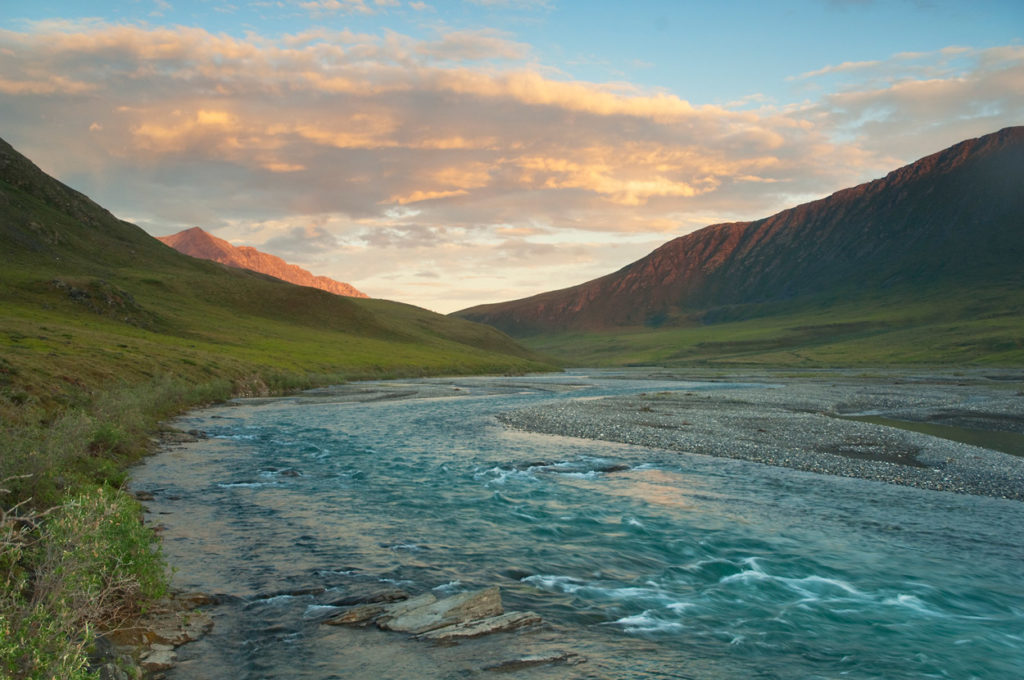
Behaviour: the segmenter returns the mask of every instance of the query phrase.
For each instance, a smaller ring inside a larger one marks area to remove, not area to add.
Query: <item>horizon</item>
[[[237,246],[248,245],[376,296],[445,312],[566,288],[617,270],[676,237],[715,223],[754,220],[875,178],[958,142],[1024,123],[1024,8],[1013,2],[888,3],[812,0],[771,6],[736,1],[713,8],[685,3],[639,2],[623,13],[617,4],[525,0],[423,3],[394,0],[291,0],[238,7],[217,1],[148,2],[55,3],[0,11],[0,91],[5,139],[41,168],[156,237],[196,227]]]

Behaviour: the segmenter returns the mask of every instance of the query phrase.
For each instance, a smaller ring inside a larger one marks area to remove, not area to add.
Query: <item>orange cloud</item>
[[[428,191],[416,190],[404,196],[394,196],[390,198],[388,202],[392,202],[401,205],[439,199],[467,195],[468,191],[460,189],[459,190],[437,191]]]
[[[1024,119],[1024,48],[1012,45],[984,50],[961,48],[818,68],[793,79],[794,86],[817,86],[843,79],[843,88],[817,90],[805,101],[778,108],[754,94],[758,110],[693,105],[683,94],[643,90],[626,83],[595,83],[556,77],[532,60],[531,48],[496,31],[442,32],[429,41],[387,32],[372,35],[318,28],[278,38],[218,35],[197,28],[112,25],[96,22],[44,22],[23,33],[0,30],[0,94],[5,128],[50,170],[101,178],[80,187],[109,208],[149,225],[244,225],[258,220],[269,232],[316,222],[338,238],[337,258],[363,243],[416,251],[417,258],[399,265],[416,272],[429,270],[491,277],[451,258],[479,259],[486,270],[518,257],[547,267],[518,273],[543,290],[560,280],[559,261],[594,262],[593,274],[610,272],[607,257],[627,257],[622,241],[638,238],[629,253],[711,222],[754,218],[877,175],[950,143]],[[317,13],[384,7],[385,2],[342,3],[306,3]]]

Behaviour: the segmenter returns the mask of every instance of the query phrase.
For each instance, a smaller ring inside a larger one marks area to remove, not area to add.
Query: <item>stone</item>
[[[504,614],[486,618],[467,621],[432,630],[419,635],[420,639],[442,641],[473,638],[500,632],[505,632],[540,623],[542,617],[532,612],[509,612]]]
[[[173,599],[179,603],[185,609],[194,609],[198,607],[215,605],[219,603],[218,597],[204,593],[196,592],[190,593],[179,593],[174,595]]]
[[[430,592],[413,598],[394,602],[381,601],[358,604],[339,614],[330,617],[320,622],[329,625],[365,625],[372,621],[383,630],[408,633],[420,639],[443,642],[478,637],[495,633],[515,630],[540,623],[542,618],[533,612],[504,612],[499,587],[493,587],[457,594],[439,600]],[[382,598],[396,596],[403,591],[388,590],[370,595],[354,596],[358,598],[370,596]]]
[[[166,429],[157,434],[164,444],[179,444],[196,442],[199,438],[190,433],[173,429]]]
[[[578,665],[586,662],[586,658],[572,652],[560,652],[555,654],[526,656],[516,659],[512,659],[484,667],[482,670],[498,672],[512,672],[536,666],[557,664]]]
[[[214,623],[210,615],[205,612],[194,610],[173,613],[171,619],[162,621],[150,629],[150,639],[158,643],[173,645],[175,647],[197,640],[210,631],[213,627]]]
[[[321,623],[329,625],[364,625],[375,621],[379,624],[397,616],[401,616],[408,611],[428,605],[436,601],[436,597],[429,592],[411,599],[407,592],[390,588],[363,594],[350,595],[331,602],[332,606],[344,606],[344,602],[353,604],[350,609],[325,619]]]
[[[378,621],[378,625],[384,629],[417,635],[436,629],[461,623],[498,616],[504,613],[501,602],[500,589],[495,586],[486,589],[458,594],[413,608],[406,608],[402,613],[392,614],[386,621]]]
[[[141,659],[140,664],[144,670],[151,673],[166,670],[172,667],[176,661],[176,655],[172,646],[155,644],[151,646],[151,650]]]
[[[343,612],[325,619],[321,623],[328,625],[364,625],[372,621],[382,614],[387,610],[388,603],[370,603],[355,606]]]
[[[397,588],[379,588],[363,592],[351,593],[325,603],[331,606],[350,606],[374,603],[388,603],[401,601],[409,599],[410,595],[408,592]]]
[[[99,667],[98,669],[100,680],[132,680],[133,676],[126,670],[113,663],[108,663]]]

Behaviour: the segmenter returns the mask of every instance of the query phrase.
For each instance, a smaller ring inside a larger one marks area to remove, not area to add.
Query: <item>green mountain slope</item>
[[[127,466],[147,450],[160,421],[184,409],[239,394],[266,394],[353,378],[544,369],[551,367],[495,329],[388,301],[347,298],[180,254],[48,176],[0,140],[0,677],[90,678],[88,654],[94,632],[131,628],[167,587],[165,567],[151,532],[140,524],[141,508],[128,494],[115,490],[125,482]]]
[[[614,273],[581,285],[528,298],[465,309],[455,315],[493,325],[540,349],[586,363],[673,363],[716,362],[864,364],[893,363],[1024,363],[1024,151],[1024,127],[1014,127],[954,145],[876,180],[753,222],[714,225],[670,241],[647,256]]]
[[[527,370],[544,367],[539,358],[494,329],[393,302],[345,298],[180,254],[49,177],[3,142],[0,146],[0,250],[3,254],[0,276],[0,349],[4,392],[20,391],[42,400],[55,400],[66,384],[102,385],[136,381],[168,373],[196,381],[216,377],[238,380],[250,375],[303,374],[373,375]]]
[[[181,254],[46,175],[8,145],[0,141],[0,418],[6,445],[0,460],[0,481],[15,474],[34,474],[15,486],[43,485],[23,493],[47,496],[75,482],[56,478],[73,469],[88,477],[118,476],[119,465],[142,453],[147,429],[158,419],[195,403],[232,394],[256,395],[357,378],[450,374],[520,372],[553,368],[542,358],[490,327],[383,300],[347,298]],[[86,423],[71,435],[51,435],[54,424],[73,416]],[[45,471],[55,466],[57,477]]]

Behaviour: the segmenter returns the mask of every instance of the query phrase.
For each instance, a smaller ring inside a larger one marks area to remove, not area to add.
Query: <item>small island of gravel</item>
[[[999,370],[939,373],[829,371],[816,373],[749,372],[729,374],[682,370],[649,372],[650,378],[721,382],[721,388],[645,393],[633,396],[578,400],[515,411],[498,417],[507,426],[526,431],[617,442],[749,461],[820,473],[860,478],[930,489],[1024,500],[1024,372]],[[972,445],[946,437],[972,440]],[[906,428],[931,430],[929,435]]]

